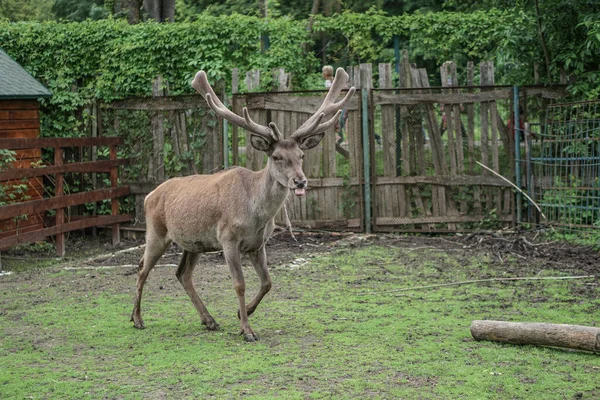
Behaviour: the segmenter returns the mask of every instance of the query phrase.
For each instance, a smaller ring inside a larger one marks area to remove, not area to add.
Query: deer
[[[240,167],[234,167],[212,174],[202,174],[172,178],[162,183],[144,199],[146,223],[146,246],[138,267],[135,302],[131,318],[135,328],[145,329],[141,313],[141,301],[143,289],[149,273],[173,241],[184,250],[176,271],[176,276],[200,315],[201,322],[210,332],[220,328],[198,295],[192,281],[192,274],[201,253],[212,251],[222,251],[231,276],[239,304],[240,333],[248,343],[259,339],[249,324],[248,316],[252,315],[263,298],[271,290],[272,284],[267,264],[265,245],[275,228],[275,219],[291,191],[297,196],[305,196],[308,182],[303,170],[303,151],[316,147],[322,140],[326,131],[334,125],[341,114],[341,110],[356,91],[353,86],[340,101],[335,102],[346,85],[349,75],[340,67],[324,100],[315,113],[286,139],[275,124],[261,125],[252,120],[246,107],[242,108],[242,116],[230,111],[218,98],[209,83],[206,73],[201,70],[195,76],[191,84],[194,89],[201,94],[215,114],[248,131],[251,147],[268,155],[267,165],[259,172]],[[241,261],[243,255],[247,255],[260,280],[260,287],[254,298],[246,305],[245,284]]]

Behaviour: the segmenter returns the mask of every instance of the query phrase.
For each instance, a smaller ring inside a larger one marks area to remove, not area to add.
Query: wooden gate
[[[374,133],[371,138],[375,165],[372,170],[373,182],[373,228],[377,231],[415,231],[419,232],[450,231],[490,228],[513,220],[513,194],[509,184],[480,166],[478,161],[503,176],[514,177],[514,163],[512,139],[507,127],[507,116],[511,114],[511,87],[495,87],[451,86],[456,80],[456,69],[450,63],[446,72],[442,69],[442,80],[448,88],[430,88],[425,71],[414,68],[406,63],[403,67],[404,88],[385,90],[389,68],[380,70],[380,89],[373,90],[371,100],[372,129]],[[482,78],[488,71],[486,65],[482,65]]]
[[[325,134],[322,144],[305,152],[304,171],[309,181],[307,195],[302,197],[289,196],[286,206],[290,219],[294,226],[301,227],[359,231],[363,229],[362,160],[361,129],[360,130],[361,113],[359,95],[355,95],[347,105],[348,118],[343,129],[344,142],[336,144],[338,132],[333,128]],[[318,109],[324,99],[325,91],[311,91],[307,92],[252,93],[233,96],[233,111],[240,115],[244,106],[248,107],[252,119],[261,124],[275,123],[283,134],[287,138]],[[253,170],[259,170],[266,165],[266,155],[253,149],[249,144],[248,134],[240,129],[233,127],[234,164],[241,165]],[[285,225],[285,215],[278,215],[278,224]]]

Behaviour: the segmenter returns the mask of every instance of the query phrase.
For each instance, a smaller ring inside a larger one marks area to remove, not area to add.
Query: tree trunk
[[[141,0],[128,0],[128,18],[129,24],[136,24],[140,22],[140,16]]]
[[[175,0],[143,0],[144,8],[150,17],[151,18],[159,22],[174,22]]]
[[[485,320],[487,321],[476,320],[472,322],[471,328],[471,334],[477,340],[486,340],[517,344],[529,344],[568,348],[596,352],[600,352],[600,328],[575,325],[540,323],[521,323]]]
[[[540,37],[540,42],[544,55],[547,73],[548,80],[547,84],[551,84],[550,58],[549,54],[544,37],[543,32],[540,12],[539,7],[539,0],[535,0],[536,20],[537,20],[539,39]]]

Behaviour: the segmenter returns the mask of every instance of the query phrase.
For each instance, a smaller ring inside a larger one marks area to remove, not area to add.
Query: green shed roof
[[[52,93],[36,80],[24,69],[15,61],[7,55],[4,51],[0,50],[0,99],[33,99],[51,97]]]

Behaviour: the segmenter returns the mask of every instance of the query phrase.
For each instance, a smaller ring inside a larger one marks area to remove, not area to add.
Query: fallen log
[[[600,328],[576,325],[561,324],[539,323],[511,322],[487,320],[476,320],[472,322],[470,329],[472,336],[477,340],[485,340],[503,342],[514,344],[526,344],[561,347],[600,353]]]

